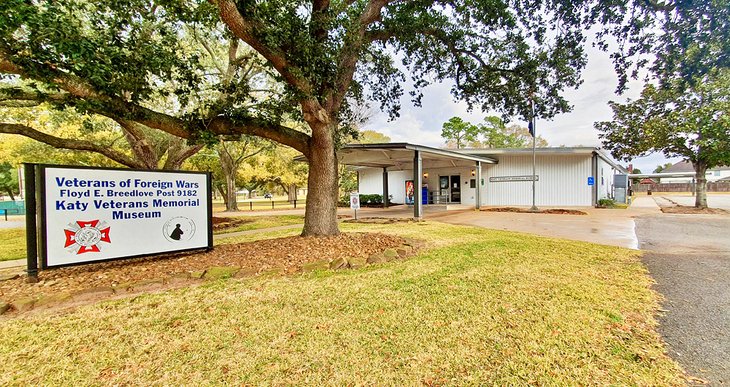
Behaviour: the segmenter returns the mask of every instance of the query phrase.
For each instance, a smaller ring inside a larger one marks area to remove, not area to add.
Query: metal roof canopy
[[[488,164],[496,164],[498,160],[488,157],[471,155],[452,151],[407,143],[380,143],[376,144],[348,144],[337,152],[338,159],[341,164],[352,166],[356,168],[386,168],[390,171],[407,170],[413,170],[414,161],[414,151],[420,152],[424,168],[459,167],[472,167],[477,162]]]

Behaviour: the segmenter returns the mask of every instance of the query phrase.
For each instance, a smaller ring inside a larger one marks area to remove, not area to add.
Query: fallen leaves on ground
[[[403,244],[403,238],[379,233],[343,233],[337,236],[323,237],[304,237],[298,236],[216,246],[213,251],[181,255],[158,256],[120,260],[41,271],[38,283],[32,284],[26,282],[26,277],[0,282],[0,301],[9,302],[26,297],[39,297],[61,292],[71,292],[91,288],[116,286],[121,284],[165,278],[182,273],[199,272],[211,267],[240,267],[244,272],[259,273],[271,270],[280,270],[286,273],[297,272],[305,263],[349,257],[365,257]]]

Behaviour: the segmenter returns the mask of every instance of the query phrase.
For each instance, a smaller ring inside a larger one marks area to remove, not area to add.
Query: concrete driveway
[[[638,198],[629,209],[610,209],[578,208],[589,215],[559,215],[543,214],[473,211],[466,211],[441,213],[431,218],[442,222],[529,233],[538,235],[590,242],[637,249],[638,243],[635,234],[635,217],[650,214],[660,214],[659,208],[652,198]],[[425,219],[429,219],[428,213]]]
[[[707,380],[713,385],[724,385],[730,383],[730,215],[694,215],[664,214],[643,216],[637,219],[637,234],[641,248],[646,250],[643,260],[656,282],[655,289],[665,297],[661,307],[665,310],[659,317],[659,331],[667,342],[670,356],[677,360],[691,375]]]
[[[477,211],[470,209],[447,211],[434,211],[428,206],[424,207],[424,218],[447,223],[529,233],[544,236],[583,241],[629,248],[638,249],[638,242],[635,235],[635,217],[651,214],[662,214],[652,197],[639,197],[629,209],[601,209],[581,207],[576,209],[588,213],[588,215],[565,215]],[[365,217],[412,217],[412,208],[404,206],[397,206],[386,209],[371,208],[359,210],[359,215]],[[352,210],[342,209],[337,213],[352,215]]]

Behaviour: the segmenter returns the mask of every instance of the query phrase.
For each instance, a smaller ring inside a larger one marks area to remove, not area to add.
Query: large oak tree
[[[343,0],[337,1],[321,0],[125,0],[92,2],[87,0],[45,1],[4,0],[0,5],[0,72],[24,78],[35,87],[34,99],[59,105],[71,105],[85,112],[130,121],[184,138],[205,139],[215,135],[248,134],[267,138],[301,151],[310,163],[304,235],[329,235],[338,233],[336,218],[338,163],[335,153],[341,141],[351,133],[354,108],[365,100],[377,101],[392,117],[397,117],[406,79],[411,78],[413,102],[419,105],[423,88],[433,82],[453,80],[452,95],[472,106],[527,118],[532,99],[541,118],[570,109],[560,91],[580,84],[580,72],[587,62],[583,49],[586,29],[599,24],[599,36],[634,37],[650,20],[645,1],[503,0]],[[214,74],[205,60],[205,52],[188,44],[191,34],[203,43],[228,43],[231,63],[245,62],[248,58],[238,50],[239,44],[247,45],[260,56],[281,88],[260,98],[248,82],[236,82],[243,76],[241,67],[234,67],[231,74]],[[298,119],[306,123],[307,130],[298,130],[280,123]],[[619,54],[615,63],[622,72],[630,64]],[[162,108],[153,101],[170,99],[174,108]],[[642,41],[632,40],[626,47],[638,46]]]
[[[646,84],[639,99],[622,104],[611,102],[614,115],[613,121],[595,123],[596,128],[600,130],[604,145],[617,157],[627,159],[659,151],[670,157],[678,156],[692,162],[696,175],[696,207],[703,208],[707,206],[705,170],[715,166],[730,163],[730,4],[727,0],[707,1],[703,0],[671,1],[655,2],[654,7],[657,12],[657,23],[652,33],[646,34],[641,45],[636,46],[637,51],[654,53],[653,62],[650,67],[653,82]]]
[[[613,121],[596,122],[595,126],[599,131],[605,147],[610,150],[615,157],[627,160],[660,151],[667,157],[681,157],[692,163],[695,173],[696,188],[695,208],[707,208],[706,181],[706,173],[707,169],[723,165],[730,165],[730,71],[726,70],[715,74],[706,74],[703,78],[704,82],[695,82],[693,86],[683,85],[679,79],[672,85],[658,87],[650,84],[645,87],[639,99],[622,104],[610,102],[613,113]]]

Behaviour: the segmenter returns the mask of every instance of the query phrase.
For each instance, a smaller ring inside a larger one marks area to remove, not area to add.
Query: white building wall
[[[435,192],[438,193],[438,188],[439,176],[446,176],[459,175],[461,183],[461,204],[467,204],[474,205],[475,201],[476,189],[470,187],[471,172],[473,168],[423,168],[423,173],[429,175],[426,177],[422,177],[423,184],[427,186],[429,193]],[[358,171],[359,187],[360,194],[382,194],[382,169],[378,168],[366,168]],[[405,181],[414,179],[412,170],[406,170],[402,171],[388,171],[389,193],[392,203],[405,203]],[[482,203],[486,202],[483,198]]]
[[[380,168],[367,168],[358,170],[359,188],[359,193],[364,194],[378,194],[382,195],[383,191],[382,183],[383,179],[383,170]],[[391,201],[395,203],[405,203],[405,181],[412,179],[412,171],[388,171],[389,196],[391,196]]]
[[[461,168],[424,168],[424,173],[428,173],[428,177],[423,179],[424,184],[428,186],[429,193],[434,193],[438,194],[439,190],[439,176],[447,176],[460,175],[461,204],[470,205],[475,205],[476,201],[475,202],[476,188],[470,188],[470,179],[475,178],[471,176],[471,171],[476,169],[475,167],[467,168]],[[481,170],[485,170],[483,166]],[[485,203],[483,199],[481,203]]]
[[[614,180],[613,175],[617,172],[613,166],[598,156],[597,161],[598,172],[595,183],[598,187],[598,200],[606,198],[610,198],[613,199],[614,187]]]
[[[592,155],[537,155],[536,160],[536,174],[540,177],[536,184],[536,205],[541,206],[592,206],[592,187],[587,184],[588,177],[591,176]],[[516,156],[500,155],[498,164],[483,167],[486,189],[484,190],[485,204],[492,206],[503,206],[507,205],[528,206],[532,204],[532,185],[531,181],[513,182],[489,182],[490,177],[532,175],[532,155]]]
[[[593,187],[588,185],[588,177],[592,175],[592,154],[580,154],[578,155],[537,155],[536,172],[540,179],[536,183],[536,202],[538,206],[592,206]],[[532,202],[531,181],[516,182],[490,182],[489,177],[530,175],[532,171],[532,155],[516,156],[500,155],[498,164],[482,165],[482,177],[484,182],[481,193],[482,205],[497,206],[530,206]],[[472,167],[461,168],[424,168],[423,172],[429,175],[422,182],[428,186],[429,192],[438,192],[439,175],[460,175],[462,204],[475,205],[476,189],[470,187]],[[382,194],[382,168],[367,168],[359,170],[359,192],[365,194]],[[413,178],[411,169],[403,171],[389,171],[389,192],[394,203],[405,203],[405,181]],[[607,197],[613,190],[613,175],[615,171],[611,165],[598,158],[598,174],[595,178],[599,198]]]

